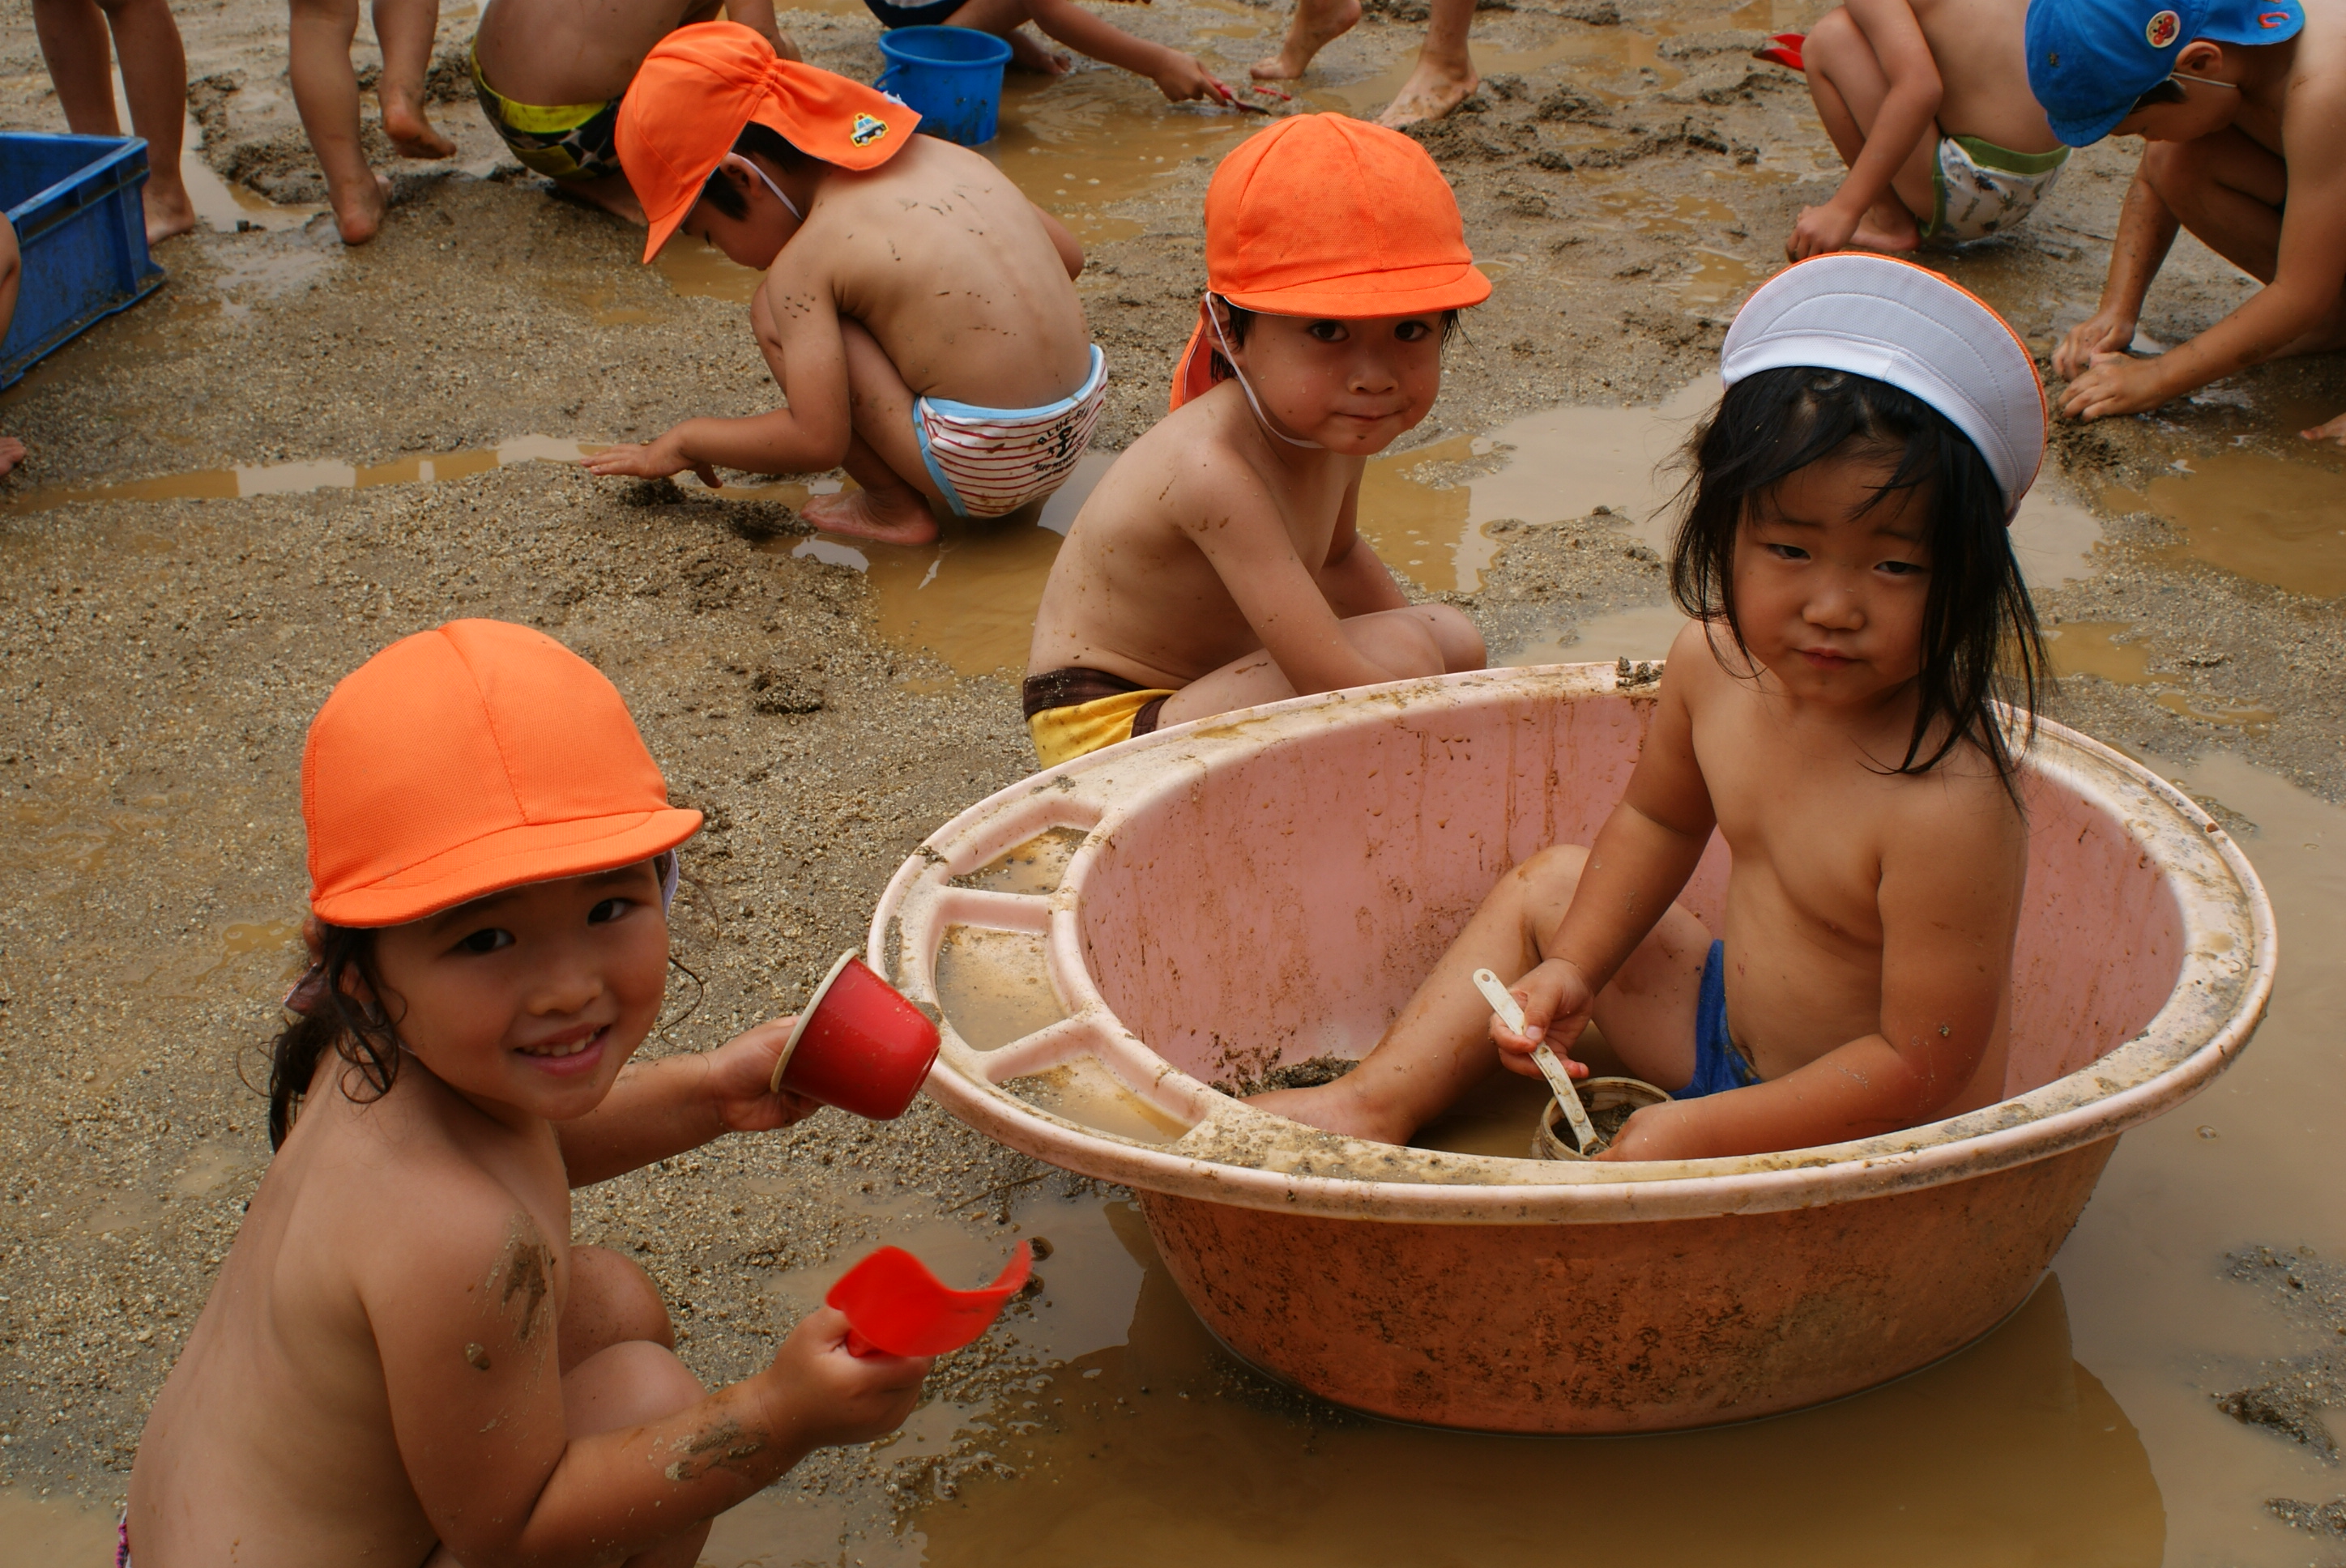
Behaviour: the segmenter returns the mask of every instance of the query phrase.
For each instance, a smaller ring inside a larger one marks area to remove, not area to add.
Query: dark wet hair
[[[1715,412],[1688,439],[1691,496],[1675,537],[1669,583],[1678,606],[1691,617],[1726,625],[1744,648],[1733,597],[1733,550],[1749,509],[1798,470],[1828,457],[1878,458],[1892,470],[1868,506],[1896,492],[1929,489],[1932,504],[1924,542],[1930,561],[1917,712],[1898,774],[1926,773],[1966,740],[1986,756],[2016,801],[2016,751],[1994,703],[2010,704],[2025,748],[2049,667],[2036,616],[2011,545],[2002,493],[1978,448],[1936,409],[1903,390],[1868,377],[1815,367],[1787,367],[1755,373],[1728,389]]]
[[[764,125],[754,122],[746,124],[730,149],[745,157],[758,153],[784,173],[794,173],[821,162]],[[747,217],[748,204],[740,191],[725,174],[721,166],[710,172],[699,197],[725,216],[737,220]]]
[[[398,1075],[402,1058],[397,1019],[389,1009],[393,994],[383,985],[374,962],[376,929],[343,927],[319,922],[317,957],[285,1003],[292,1016],[270,1047],[269,1134],[272,1151],[281,1146],[324,1058],[330,1051],[358,1073],[373,1100],[388,1092]],[[669,963],[700,986],[699,976],[671,955]],[[677,1022],[699,1004],[699,993]],[[656,867],[666,860],[670,851],[654,859]],[[355,1102],[360,1098],[345,1085],[343,1092]]]
[[[1237,306],[1225,299],[1221,300],[1228,322],[1228,332],[1233,346],[1243,343],[1258,312]],[[1461,311],[1455,307],[1442,311],[1442,342],[1445,350],[1461,328]],[[1233,378],[1235,371],[1219,348],[1212,348],[1209,370],[1210,378],[1216,382]]]

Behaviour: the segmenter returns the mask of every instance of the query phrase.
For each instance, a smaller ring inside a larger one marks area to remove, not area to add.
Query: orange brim
[[[529,823],[489,834],[363,887],[350,890],[311,905],[318,919],[341,927],[374,928],[403,924],[507,888],[612,870],[651,858],[677,847],[698,831],[704,819],[697,809],[671,809],[563,822]]]
[[[1487,300],[1493,289],[1489,280],[1469,262],[1384,270],[1316,280],[1310,283],[1274,289],[1215,288],[1226,300],[1248,310],[1296,317],[1356,319],[1402,316],[1472,307]]]

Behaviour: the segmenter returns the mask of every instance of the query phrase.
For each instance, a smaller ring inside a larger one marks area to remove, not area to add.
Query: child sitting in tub
[[[1401,134],[1334,114],[1291,117],[1241,143],[1218,167],[1205,202],[1209,290],[1172,389],[1172,412],[1123,453],[1086,500],[1056,558],[1038,609],[1023,697],[1031,738],[1045,768],[1160,727],[1300,695],[1482,667],[1485,648],[1473,623],[1454,606],[1410,603],[1354,524],[1364,462],[1423,420],[1439,392],[1442,351],[1460,309],[1484,300],[1491,285],[1472,264],[1454,196],[1426,151]]]
[[[726,1135],[785,1126],[814,1107],[768,1084],[788,1023],[756,1027],[713,1051],[629,1064],[662,1007],[678,846],[699,828],[700,813],[669,808],[662,778],[610,681],[543,632],[466,619],[393,644],[337,687],[309,730],[301,782],[312,884],[305,936],[312,956],[271,1061],[270,1127],[274,1151],[211,1296],[152,1409],[135,1462],[118,1564],[536,1564],[691,1568],[711,1522],[823,1445],[868,1441],[897,1427],[915,1404],[928,1360],[849,1351],[847,1318],[826,1307],[803,1318],[762,1371],[710,1393],[676,1357],[670,1321],[652,1280],[618,1253],[570,1242],[571,1192]]]
[[[647,445],[617,445],[586,461],[596,474],[664,477],[690,468],[713,485],[719,465],[773,475],[844,468],[862,489],[810,502],[803,515],[821,529],[896,544],[923,544],[939,532],[932,503],[959,516],[996,517],[1050,495],[1085,452],[1105,400],[1106,371],[1072,282],[1083,261],[1073,238],[981,155],[913,130],[919,117],[892,98],[832,73],[779,58],[766,38],[737,23],[713,22],[680,27],[650,50],[622,102],[615,131],[620,164],[649,221],[646,263],[680,227],[767,276],[751,300],[750,322],[787,407],[750,417],[688,419]]]
[[[1541,1041],[1566,1054],[1593,1020],[1627,1071],[1675,1096],[1635,1113],[1602,1159],[1646,1162],[1744,1155],[1859,1139],[1987,1105],[2002,1097],[2011,966],[2028,844],[2015,769],[2045,655],[2006,531],[2044,451],[2043,394],[2028,351],[1988,307],[1935,274],[1889,258],[1842,253],[1796,264],[1754,293],[1726,338],[1721,404],[1694,439],[1695,494],[1674,544],[1672,591],[1694,621],[1676,639],[1638,766],[1593,845],[1544,849],[1503,878],[1375,1048],[1351,1074],[1326,1085],[1258,1096],[1256,1106],[1335,1131],[1399,1144],[1500,1063],[1529,1076]],[[1719,932],[1674,902],[1716,829],[1733,857]],[[1513,979],[1525,1032],[1494,1019],[1470,978],[1484,966]]]

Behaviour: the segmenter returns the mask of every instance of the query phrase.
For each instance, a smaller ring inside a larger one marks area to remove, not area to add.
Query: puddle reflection
[[[2198,560],[2254,581],[2322,599],[2346,596],[2346,452],[2302,443],[2289,457],[2239,448],[2178,460],[2174,472],[2153,480],[2140,492],[2110,485],[2101,494],[2105,512],[2151,511],[2180,526],[2185,538],[2164,554],[2168,557]]]

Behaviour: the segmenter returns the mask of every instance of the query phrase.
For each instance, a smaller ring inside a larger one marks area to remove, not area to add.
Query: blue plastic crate
[[[30,366],[96,322],[137,302],[161,284],[165,275],[147,250],[141,190],[148,174],[146,142],[138,138],[0,132],[0,207],[15,230],[22,259],[22,280],[15,315],[0,345],[0,389],[16,382]]]

